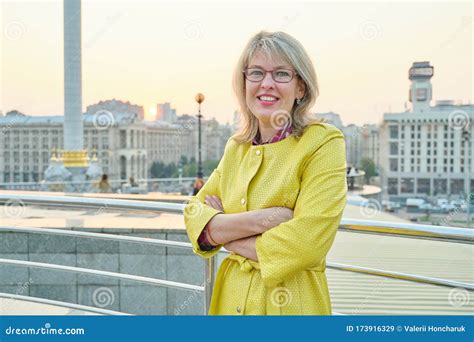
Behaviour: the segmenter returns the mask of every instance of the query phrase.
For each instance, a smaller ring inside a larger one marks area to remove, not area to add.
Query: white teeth
[[[264,101],[276,101],[277,99],[275,97],[269,96],[260,96],[260,99]]]

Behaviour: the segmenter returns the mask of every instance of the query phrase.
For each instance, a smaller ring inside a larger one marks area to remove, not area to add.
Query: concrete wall
[[[194,255],[190,249],[160,247],[127,242],[120,242],[48,235],[6,232],[0,232],[0,258],[35,261],[143,276],[197,285],[204,285],[204,260]],[[0,292],[32,296],[97,307],[140,315],[202,315],[204,311],[204,294],[184,290],[167,288],[135,282],[117,280],[103,277],[34,268],[0,265]],[[118,229],[114,230],[90,229],[79,228],[74,230],[109,233],[127,236],[143,237],[177,241],[189,241],[184,231],[170,230]]]

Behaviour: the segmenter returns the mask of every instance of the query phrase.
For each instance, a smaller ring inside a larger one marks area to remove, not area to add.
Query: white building
[[[418,196],[431,198],[439,196],[456,198],[460,197],[465,198],[467,194],[474,192],[473,170],[474,166],[474,141],[473,137],[474,105],[457,105],[452,101],[438,101],[434,106],[430,106],[430,101],[432,97],[432,86],[430,80],[433,75],[433,67],[427,62],[414,63],[409,72],[411,109],[400,113],[385,113],[380,133],[380,152],[383,174],[384,187],[392,198]]]
[[[171,108],[171,104],[167,102],[162,104],[157,104],[157,109],[156,120],[162,121],[170,123],[174,123],[177,119],[176,113],[176,109]]]
[[[380,165],[380,148],[379,133],[379,129],[378,125],[372,124],[367,124],[362,126],[361,133],[361,139],[360,143],[361,149],[361,158],[367,158],[372,160],[379,169]]]
[[[335,126],[336,127],[340,130],[342,131],[343,129],[343,124],[341,120],[340,115],[332,112],[329,112],[325,113],[318,113],[314,114],[315,118],[324,120],[324,122],[328,123]]]
[[[135,113],[137,117],[140,121],[144,119],[144,111],[143,107],[139,105],[131,104],[129,101],[125,102],[115,99],[109,100],[101,101],[96,104],[91,105],[87,106],[86,111],[87,114],[94,114],[99,111],[104,110],[109,111],[113,113],[119,112],[126,113]]]
[[[150,176],[150,169],[153,162],[160,161],[166,164],[173,162],[177,164],[182,156],[198,159],[197,136],[197,125],[190,121],[187,125],[184,118],[175,124],[140,120],[137,113],[102,110],[100,106],[88,106],[88,113],[83,115],[84,131],[84,148],[88,150],[90,156],[95,150],[100,165],[110,179],[146,178]],[[0,118],[0,182],[33,182],[41,181],[49,164],[52,152],[64,149],[63,132],[64,116],[29,116],[13,111]],[[203,152],[202,160],[220,160],[226,143],[231,134],[230,127],[219,125],[214,119],[202,121]],[[193,119],[187,115],[188,120]]]

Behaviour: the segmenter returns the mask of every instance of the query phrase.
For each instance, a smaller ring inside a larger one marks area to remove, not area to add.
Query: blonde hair
[[[288,34],[283,32],[271,32],[261,31],[250,39],[243,51],[234,70],[233,81],[233,88],[240,107],[241,123],[237,133],[232,137],[239,143],[251,142],[258,135],[258,118],[251,112],[246,103],[245,77],[243,71],[247,67],[250,60],[258,53],[262,52],[269,58],[277,57],[281,58],[292,66],[296,71],[297,77],[305,83],[305,93],[299,104],[294,103],[291,113],[292,134],[299,138],[302,135],[305,128],[312,122],[319,122],[321,121],[310,116],[309,110],[314,104],[319,94],[319,90],[317,82],[317,77],[311,59],[300,42]]]

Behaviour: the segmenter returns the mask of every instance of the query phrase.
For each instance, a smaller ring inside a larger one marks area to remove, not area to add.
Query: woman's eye
[[[281,77],[289,77],[290,75],[288,71],[282,70],[277,70],[276,72],[276,76]]]
[[[259,76],[263,75],[263,72],[260,70],[250,70],[250,75],[253,76]]]

